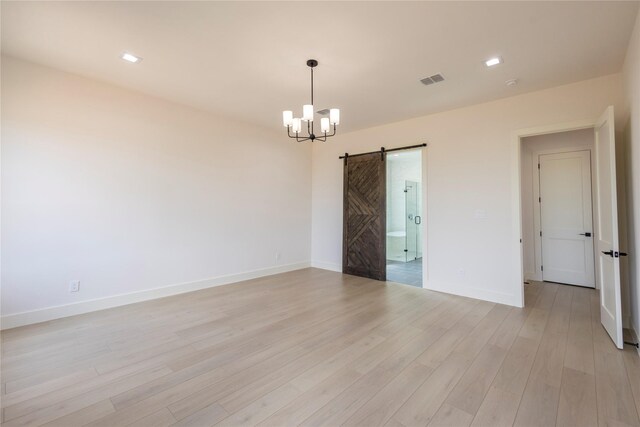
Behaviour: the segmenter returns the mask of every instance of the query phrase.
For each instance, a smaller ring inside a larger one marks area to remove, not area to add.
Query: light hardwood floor
[[[536,282],[527,285],[525,310],[315,269],[308,269],[11,330],[2,333],[2,425],[180,426],[237,425],[284,426],[292,425],[433,426],[640,425],[640,360],[633,350],[617,351],[600,325],[597,292],[588,289]]]

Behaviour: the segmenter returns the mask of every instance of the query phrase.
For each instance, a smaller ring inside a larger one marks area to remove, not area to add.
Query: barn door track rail
[[[363,153],[355,154],[350,154],[346,153],[338,158],[340,159],[345,159],[351,157],[355,157],[372,154],[380,153],[383,160],[385,153],[396,151],[411,149],[425,147],[428,145],[424,143],[422,144],[414,145],[395,148],[390,149],[386,149],[382,146],[380,150]]]

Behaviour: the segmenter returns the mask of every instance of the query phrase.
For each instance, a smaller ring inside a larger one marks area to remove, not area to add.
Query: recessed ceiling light
[[[139,57],[127,52],[123,52],[120,58],[128,62],[135,63],[139,62],[143,59],[140,57]]]
[[[494,57],[484,61],[484,62],[487,67],[492,67],[500,64],[503,62],[501,57]]]

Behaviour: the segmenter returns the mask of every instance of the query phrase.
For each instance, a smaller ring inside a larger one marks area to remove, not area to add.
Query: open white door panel
[[[596,228],[597,244],[596,258],[600,287],[600,300],[601,322],[615,344],[617,348],[623,349],[620,271],[620,252],[618,234],[618,222],[616,182],[615,143],[614,114],[613,107],[610,105],[595,125],[596,176],[597,194],[597,207],[598,211]]]

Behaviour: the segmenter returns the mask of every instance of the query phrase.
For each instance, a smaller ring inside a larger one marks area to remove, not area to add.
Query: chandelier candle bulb
[[[291,126],[293,123],[293,113],[294,112],[286,110],[288,111],[283,111],[283,125],[286,127]]]
[[[340,121],[340,110],[336,108],[332,109],[330,109],[330,123],[332,124],[339,125]]]
[[[293,118],[292,126],[292,130],[294,133],[298,133],[300,132],[302,127],[301,124],[301,119],[299,118]]]
[[[325,117],[323,118],[321,118],[321,130],[324,134],[325,133],[329,132],[330,128],[329,118]]]
[[[303,105],[303,115],[302,119],[306,121],[313,121],[313,113],[314,115],[313,105],[307,104],[308,105]]]

